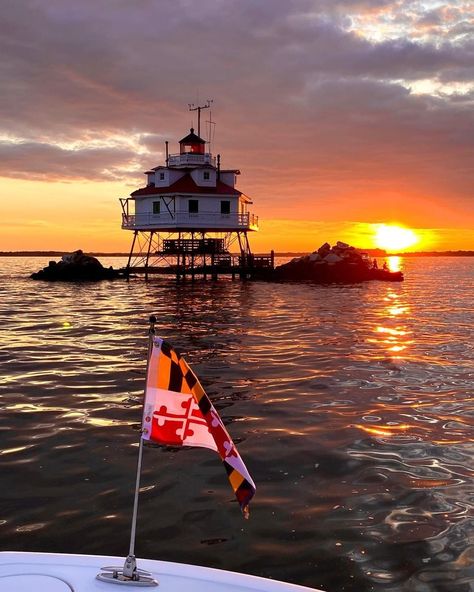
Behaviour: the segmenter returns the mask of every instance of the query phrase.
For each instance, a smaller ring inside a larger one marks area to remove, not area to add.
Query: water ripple
[[[403,284],[372,283],[350,286],[291,285],[224,281],[176,284],[169,280],[67,284],[35,284],[26,276],[48,263],[44,260],[2,259],[0,311],[2,316],[0,408],[0,464],[3,502],[0,517],[3,549],[126,554],[145,366],[147,319],[152,312],[158,319],[158,331],[185,352],[234,437],[259,487],[249,522],[242,522],[219,462],[208,451],[154,447],[146,450],[141,491],[138,554],[145,556],[233,569],[336,591],[468,592],[474,579],[474,484],[473,311],[471,298],[473,263],[470,259],[409,259],[402,261],[407,279]],[[103,262],[117,267],[117,259]]]

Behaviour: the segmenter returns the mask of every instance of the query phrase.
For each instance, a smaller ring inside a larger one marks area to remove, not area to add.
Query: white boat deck
[[[137,585],[109,583],[97,580],[96,576],[104,566],[123,566],[124,558],[103,556],[16,552],[0,552],[0,592],[118,592],[123,589],[139,590]],[[149,571],[159,583],[159,587],[151,588],[162,592],[281,592],[319,592],[309,588],[253,576],[215,569],[155,560],[140,559],[136,561],[139,568]]]

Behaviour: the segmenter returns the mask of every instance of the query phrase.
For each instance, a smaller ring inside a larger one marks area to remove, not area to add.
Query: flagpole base
[[[135,555],[129,555],[126,559],[123,567],[103,567],[101,572],[95,578],[104,582],[129,586],[150,587],[155,587],[159,585],[158,581],[153,578],[150,572],[137,568],[136,563]]]

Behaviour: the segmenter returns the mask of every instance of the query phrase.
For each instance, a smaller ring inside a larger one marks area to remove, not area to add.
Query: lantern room
[[[205,155],[205,140],[201,139],[199,136],[194,133],[194,128],[190,128],[190,133],[185,137],[179,141],[180,147],[180,154],[196,154]]]

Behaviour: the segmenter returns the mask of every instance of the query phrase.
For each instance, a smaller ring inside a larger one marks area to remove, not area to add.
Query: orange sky
[[[80,248],[86,251],[128,251],[133,233],[120,229],[120,208],[118,197],[128,195],[122,183],[91,182],[69,183],[60,182],[18,181],[11,179],[0,179],[0,190],[3,195],[15,196],[15,200],[4,204],[3,211],[8,224],[4,227],[0,242],[2,250],[61,250],[68,251]],[[287,211],[288,218],[265,216],[267,209],[271,213],[271,206],[262,207],[257,198],[252,208],[260,217],[260,232],[251,233],[251,245],[256,252],[269,250],[301,252],[314,250],[326,241],[332,243],[342,240],[356,246],[367,248],[376,247],[375,237],[378,222],[403,225],[414,229],[420,241],[407,250],[442,250],[474,248],[472,229],[463,227],[463,216],[456,220],[449,208],[445,210],[446,219],[452,223],[452,227],[440,225],[430,228],[416,224],[416,215],[412,212],[404,217],[402,211],[393,216],[372,218],[368,215],[365,221],[354,219],[338,219],[338,209],[331,210],[330,205],[322,205],[322,220],[311,219],[311,207],[301,213],[308,215],[307,220],[296,217],[294,211]],[[442,221],[443,208],[439,207],[439,216]],[[405,203],[410,207],[408,198]],[[375,203],[380,199],[374,198]]]
[[[52,0],[46,4],[22,0],[8,5],[0,26],[0,84],[0,190],[3,222],[0,250],[43,250],[128,251],[132,233],[120,229],[119,199],[144,184],[143,170],[163,163],[164,140],[169,140],[172,153],[193,121],[186,104],[212,97],[215,135],[211,151],[222,154],[222,166],[241,168],[238,188],[253,197],[252,211],[260,217],[260,231],[250,237],[254,251],[312,251],[326,241],[342,240],[361,247],[373,247],[377,223],[398,224],[414,229],[420,240],[410,250],[474,249],[474,213],[472,192],[474,185],[474,85],[469,82],[472,50],[464,25],[470,14],[469,2],[462,0],[448,8],[434,1],[363,3],[315,0],[227,3],[218,12],[211,0],[192,5],[183,0],[168,4],[124,3],[111,12],[104,0],[81,2]]]

